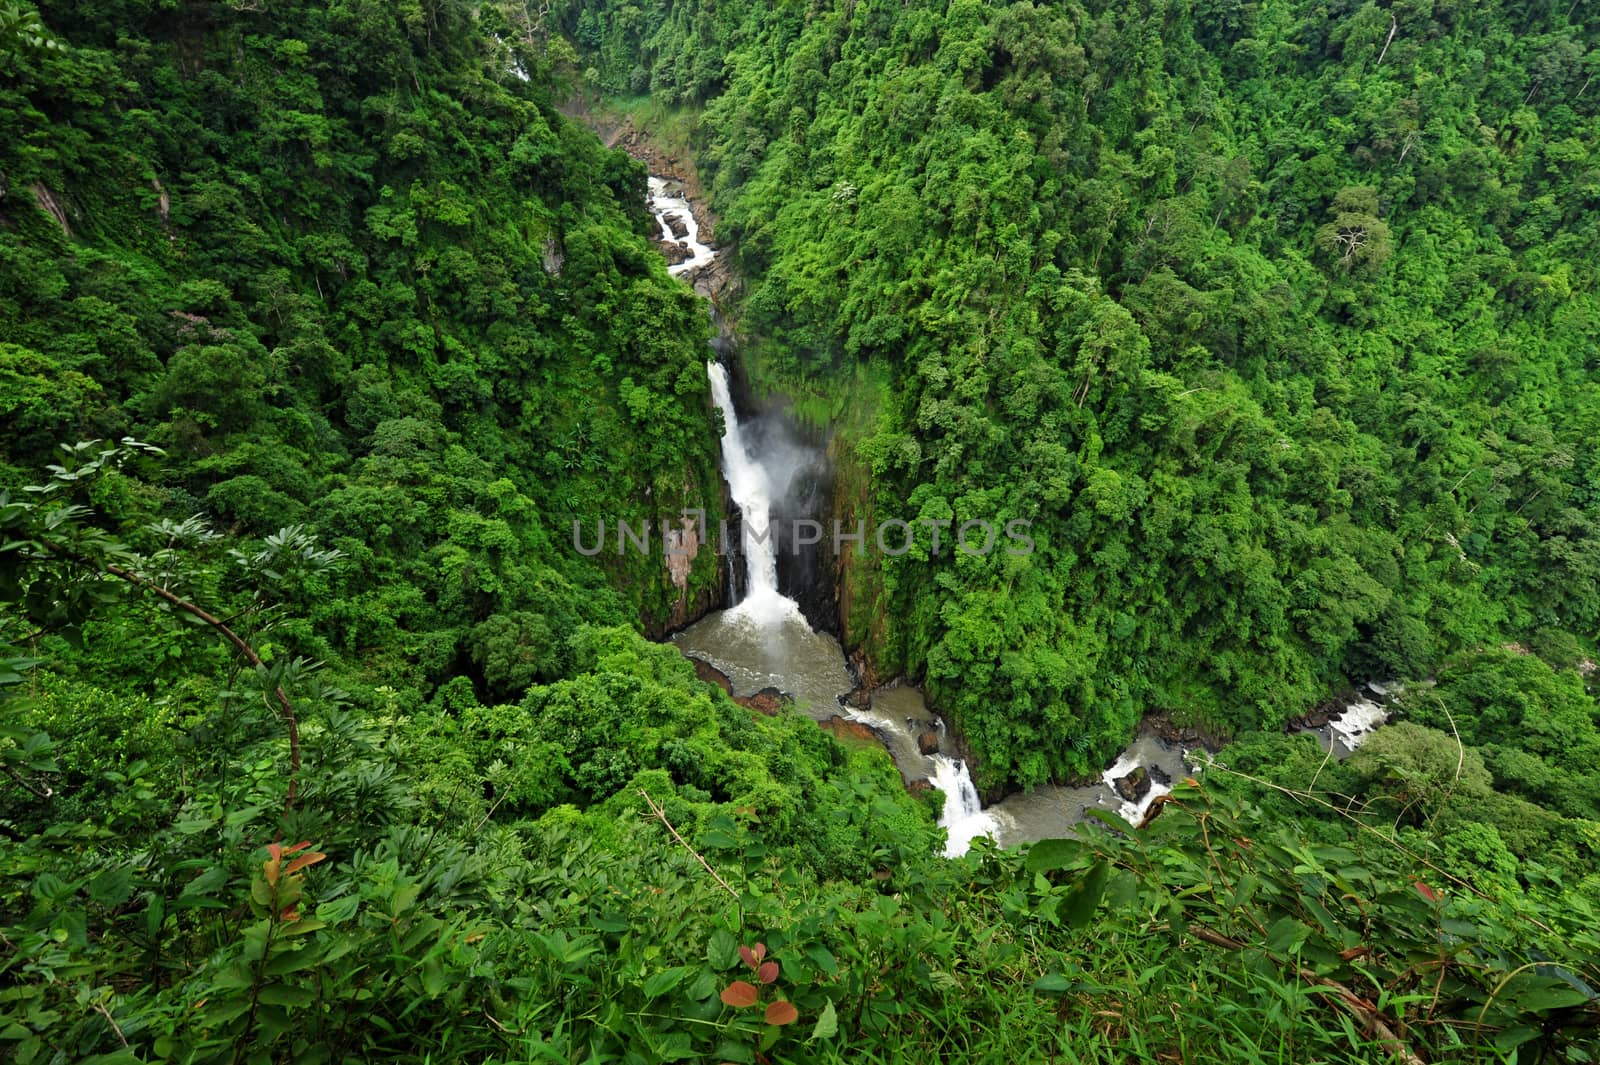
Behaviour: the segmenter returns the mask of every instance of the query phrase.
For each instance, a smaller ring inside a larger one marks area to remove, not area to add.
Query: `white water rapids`
[[[700,242],[698,221],[687,198],[681,194],[681,186],[675,186],[662,177],[649,176],[647,180],[649,209],[655,214],[661,228],[662,240],[669,244],[682,244],[689,253],[689,259],[669,267],[669,273],[676,277],[711,262],[716,256],[715,249]],[[679,237],[672,226],[675,221],[685,230],[685,236]]]

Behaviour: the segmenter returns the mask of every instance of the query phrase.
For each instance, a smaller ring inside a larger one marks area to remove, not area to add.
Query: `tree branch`
[[[702,855],[686,842],[667,818],[662,807],[657,804],[644,788],[638,790],[644,798],[652,813],[668,830],[674,839],[694,856],[719,885],[731,895],[736,901],[740,896],[715,870]]]

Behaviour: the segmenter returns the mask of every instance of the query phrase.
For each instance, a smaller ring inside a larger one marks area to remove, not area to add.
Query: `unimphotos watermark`
[[[745,548],[771,546],[775,552],[786,546],[792,555],[829,543],[837,556],[848,543],[858,551],[873,549],[891,558],[906,555],[918,541],[919,526],[930,531],[927,547],[929,557],[939,557],[950,542],[940,534],[954,527],[955,550],[962,554],[982,557],[1001,549],[1014,558],[1033,554],[1032,520],[1016,518],[1001,523],[976,518],[956,524],[953,519],[918,518],[913,521],[891,518],[878,523],[870,538],[865,520],[857,520],[849,532],[840,520],[833,520],[830,539],[824,539],[825,525],[808,518],[774,519],[758,530],[751,521],[741,525]],[[572,546],[583,556],[594,557],[606,551],[609,538],[616,554],[650,553],[654,526],[646,520],[636,526],[624,519],[596,519],[591,535],[583,520],[572,520]],[[660,519],[660,549],[664,556],[689,556],[708,543],[706,515],[704,509],[686,509],[678,520]],[[726,520],[719,521],[717,545],[726,546],[736,538]],[[1005,543],[1000,547],[1002,530]]]

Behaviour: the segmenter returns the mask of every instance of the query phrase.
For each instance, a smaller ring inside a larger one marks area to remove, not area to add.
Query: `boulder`
[[[770,716],[776,715],[784,706],[793,701],[791,696],[774,687],[768,686],[749,696],[734,696],[734,702]]]
[[[871,695],[869,690],[862,686],[858,686],[842,698],[842,704],[854,709],[870,709],[871,703]]]
[[[839,739],[850,739],[868,741],[876,741],[877,737],[871,727],[861,722],[849,720],[838,715],[832,715],[827,719],[819,722],[819,727],[831,733]]]
[[[1150,791],[1151,783],[1149,776],[1145,767],[1139,766],[1128,774],[1118,779],[1113,782],[1114,789],[1125,802],[1139,802]]]

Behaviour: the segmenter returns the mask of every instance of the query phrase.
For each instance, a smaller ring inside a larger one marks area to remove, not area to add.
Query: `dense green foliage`
[[[0,4],[0,1059],[32,1062],[1281,1061],[1593,1061],[1600,1016],[1596,702],[1574,668],[1595,632],[1593,263],[1578,253],[1593,215],[1581,36],[1509,26],[1497,11],[1444,10],[1372,62],[1380,11],[1124,10],[1010,6],[470,5],[453,0]],[[657,556],[583,558],[566,540],[573,518],[649,517],[720,500],[704,366],[705,314],[646,243],[642,169],[563,117],[552,102],[579,52],[598,86],[709,104],[704,133],[728,230],[740,236],[767,373],[882,404],[840,421],[863,437],[840,479],[853,506],[887,516],[1032,517],[1038,556],[860,563],[874,657],[925,675],[1000,779],[1035,781],[1096,765],[1145,705],[1174,704],[1241,730],[1278,721],[1346,671],[1439,672],[1354,759],[1331,764],[1306,737],[1244,734],[1202,786],[1183,782],[1148,826],[1090,825],[1081,839],[943,861],[930,814],[879,750],[844,748],[805,719],[745,709],[644,636],[718,594],[709,556],[678,590]],[[1456,649],[1522,632],[1540,656]]]
[[[1595,292],[1600,196],[1600,61],[1592,12],[1566,4],[1104,2],[747,4],[614,0],[599,19],[571,13],[578,41],[594,46],[605,86],[705,106],[701,135],[723,236],[735,239],[750,282],[746,328],[769,338],[795,382],[848,378],[852,361],[885,366],[894,380],[874,430],[855,446],[872,484],[855,506],[875,519],[1032,519],[1040,550],[1028,559],[858,555],[863,641],[886,672],[911,671],[967,734],[990,782],[1024,784],[1097,770],[1125,738],[1142,709],[1162,706],[1227,731],[1276,726],[1349,677],[1417,677],[1455,650],[1551,630],[1592,642],[1600,627],[1600,297]]]
[[[180,19],[139,4],[46,5],[46,22],[73,47],[22,57],[22,70],[0,83],[0,391],[0,484],[14,484],[51,459],[57,440],[135,435],[170,451],[154,503],[180,518],[202,509],[224,526],[254,536],[303,520],[346,556],[332,595],[319,596],[310,618],[331,645],[311,654],[381,655],[392,685],[412,693],[468,672],[500,698],[563,671],[554,658],[517,668],[505,646],[587,622],[665,624],[677,597],[659,557],[588,562],[569,549],[573,519],[653,519],[688,504],[720,509],[714,439],[706,435],[705,312],[665,271],[644,237],[643,168],[558,115],[546,90],[511,73],[516,58],[455,7],[408,13],[365,2],[239,13],[228,5],[188,5]],[[698,603],[718,595],[715,560],[698,558],[688,594]]]

